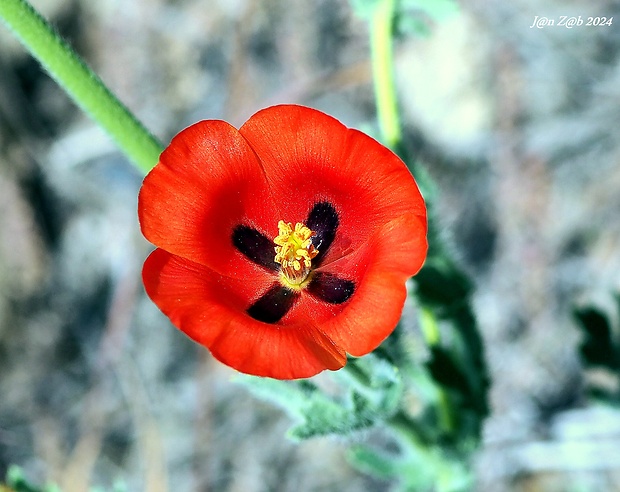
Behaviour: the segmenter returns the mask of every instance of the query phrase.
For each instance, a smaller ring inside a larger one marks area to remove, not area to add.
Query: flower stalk
[[[104,128],[136,166],[146,174],[157,162],[163,146],[114,95],[99,78],[36,10],[25,0],[1,0],[0,5],[0,17],[22,43],[39,62],[55,81],[63,88],[82,110],[88,114],[100,125]]]
[[[383,143],[391,148],[395,148],[401,140],[401,130],[394,79],[392,26],[395,12],[395,0],[381,0],[376,5],[370,19],[370,43],[372,70],[374,83],[375,98],[377,109],[377,115]]]

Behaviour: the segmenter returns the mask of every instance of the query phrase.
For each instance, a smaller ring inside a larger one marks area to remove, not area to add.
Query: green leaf
[[[373,426],[377,416],[372,407],[362,395],[351,391],[340,402],[328,397],[309,381],[289,382],[243,375],[239,375],[235,379],[249,390],[256,396],[277,405],[287,412],[292,418],[301,422],[289,429],[289,437],[298,440],[331,434],[342,435],[348,435],[355,431]]]
[[[16,492],[42,492],[42,490],[30,484],[27,480],[21,468],[15,465],[11,465],[7,471],[6,482],[9,488],[13,489]]]
[[[370,427],[374,424],[374,416],[367,406],[367,402],[359,394],[353,393],[350,406],[345,407],[317,392],[314,396],[302,410],[303,423],[292,427],[289,431],[289,435],[294,439],[302,440],[314,437],[333,434],[338,435],[348,435],[355,431]]]
[[[408,36],[417,36],[423,38],[430,36],[432,32],[430,27],[426,21],[419,16],[404,13],[397,16],[395,30],[399,36],[407,37]]]
[[[434,379],[442,386],[456,390],[464,394],[468,394],[472,393],[469,383],[458,364],[454,361],[452,353],[440,346],[434,346],[430,348],[431,352],[431,356],[426,366]]]
[[[596,367],[603,367],[615,371],[620,370],[620,340],[613,340],[613,331],[611,322],[606,314],[600,310],[592,306],[576,309],[574,313],[583,331],[584,337],[579,348],[582,359],[587,366]]]
[[[385,0],[350,0],[350,4],[355,14],[365,19],[370,18],[374,11],[377,7],[380,2]]]
[[[348,435],[356,431],[370,427],[388,418],[398,410],[403,390],[403,385],[398,370],[385,360],[370,354],[362,359],[349,359],[347,366],[337,373],[343,389],[339,397],[331,397],[325,394],[311,381],[306,380],[291,382],[243,375],[239,375],[234,379],[244,386],[256,396],[277,405],[287,412],[298,423],[289,430],[289,437],[298,440],[331,434],[340,435]]]
[[[453,0],[397,0],[395,17],[400,32],[405,33],[422,34],[429,30],[424,18],[426,17],[436,22],[442,21],[459,12],[459,7],[457,2]],[[375,11],[379,4],[386,0],[350,0],[350,4],[355,14],[365,19],[370,18]]]
[[[401,36],[411,36],[426,37],[430,35],[432,31],[432,25],[428,22],[442,22],[459,12],[459,6],[454,0],[400,0],[397,8],[397,12],[395,18],[395,31]]]
[[[50,484],[43,486],[34,485],[28,481],[23,472],[22,468],[16,465],[10,465],[7,471],[6,484],[12,492],[60,492],[60,488],[54,484]],[[3,490],[1,486],[3,484],[0,484],[0,490]]]
[[[441,312],[445,312],[466,301],[472,290],[471,282],[452,262],[442,255],[429,256],[421,271],[413,278],[417,286],[417,293],[422,303],[439,308]]]
[[[399,12],[410,10],[419,15],[421,13],[427,16],[437,22],[443,21],[453,15],[457,14],[459,11],[459,6],[457,2],[453,0],[399,0]]]
[[[456,458],[446,455],[441,449],[434,447],[418,448],[417,452],[396,456],[375,450],[366,446],[355,446],[350,449],[347,458],[351,465],[361,471],[382,480],[397,480],[397,486],[391,490],[407,492],[432,490],[445,492],[449,491],[453,492],[471,490],[472,477],[465,463]]]
[[[465,443],[468,448],[471,442],[479,440],[483,421],[489,413],[488,396],[489,378],[484,355],[484,347],[472,306],[473,285],[468,275],[459,267],[449,246],[449,242],[440,231],[434,212],[436,193],[431,179],[422,173],[424,188],[430,191],[427,202],[429,226],[428,232],[429,250],[427,259],[421,271],[413,278],[416,299],[423,314],[432,318],[440,333],[439,340],[428,340],[430,357],[426,367],[431,377],[443,393],[437,412],[456,420],[446,431],[452,434],[450,438],[452,442]],[[407,149],[401,149],[406,158]],[[417,177],[418,167],[414,165]]]
[[[347,379],[346,383],[367,400],[368,406],[378,419],[384,419],[390,416],[397,410],[403,391],[403,383],[398,368],[383,358],[372,353],[360,358],[350,358],[346,366],[338,374],[342,377]]]
[[[609,373],[607,378],[592,380],[588,381],[587,390],[590,398],[615,406],[620,406],[620,392],[617,388],[620,383],[620,326],[615,326],[610,314],[594,306],[585,306],[574,309],[573,313],[583,333],[583,337],[579,347],[580,356],[585,367],[605,370]],[[620,313],[620,296],[616,294],[615,298],[618,312]]]

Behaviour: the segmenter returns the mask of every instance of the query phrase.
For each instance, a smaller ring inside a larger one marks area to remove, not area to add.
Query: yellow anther
[[[278,226],[279,235],[274,238],[275,248],[275,261],[281,265],[281,270],[282,280],[288,285],[293,288],[300,287],[303,282],[307,279],[311,269],[311,260],[318,255],[319,251],[313,246],[311,238],[315,233],[302,223],[296,223],[293,229],[292,223],[286,223],[280,219]]]

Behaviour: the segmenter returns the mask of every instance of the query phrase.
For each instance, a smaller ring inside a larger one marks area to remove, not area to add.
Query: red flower
[[[359,357],[372,351],[392,332],[399,319],[406,296],[405,281],[419,270],[426,256],[426,208],[415,181],[402,161],[386,148],[369,137],[316,110],[292,105],[267,108],[254,115],[238,130],[223,121],[200,121],[179,133],[160,157],[160,161],[145,179],[139,197],[139,219],[144,236],[158,247],[144,263],[143,278],[147,294],[180,330],[209,349],[218,360],[242,372],[281,379],[310,377],[326,369],[335,370],[345,366],[347,353]]]

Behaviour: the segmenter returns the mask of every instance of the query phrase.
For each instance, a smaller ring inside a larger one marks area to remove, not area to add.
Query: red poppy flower
[[[399,319],[406,296],[405,281],[419,270],[426,256],[426,209],[416,183],[401,160],[378,142],[318,111],[300,106],[284,105],[264,109],[253,116],[238,130],[223,121],[200,121],[179,133],[160,157],[160,161],[145,179],[139,195],[139,219],[144,236],[158,247],[144,263],[143,278],[147,294],[180,330],[209,350],[220,361],[244,373],[281,379],[310,377],[326,369],[337,370],[346,364],[346,353],[360,357],[375,349],[393,330]]]

